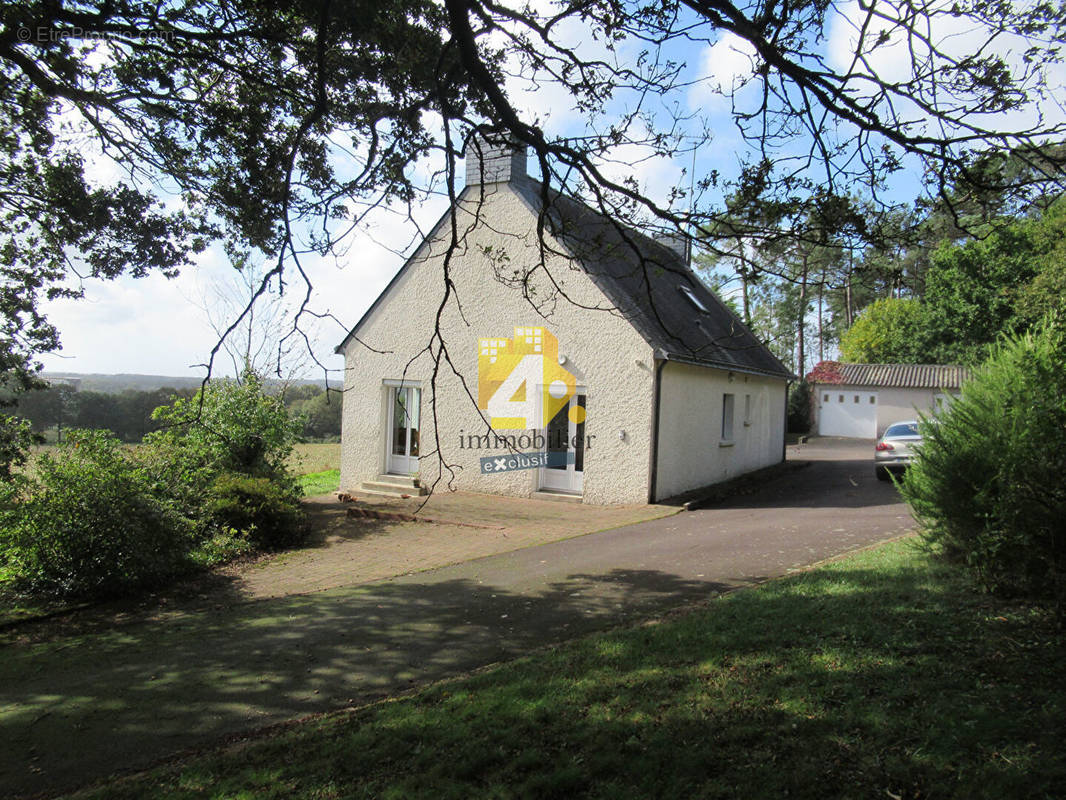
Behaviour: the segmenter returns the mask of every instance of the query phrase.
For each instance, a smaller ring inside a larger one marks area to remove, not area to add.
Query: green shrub
[[[303,517],[299,503],[300,491],[294,481],[287,484],[274,480],[235,473],[222,473],[213,483],[207,496],[206,511],[211,521],[224,531],[236,531],[256,548],[271,550],[291,546],[302,540],[304,533]]]
[[[41,455],[35,479],[24,481],[18,496],[7,496],[2,537],[6,571],[18,590],[61,597],[102,597],[122,594],[132,589],[155,585],[184,570],[190,541],[189,525],[171,506],[157,498],[144,471],[131,462],[110,432],[73,430],[55,455]]]
[[[268,478],[287,475],[286,462],[298,440],[303,423],[301,419],[290,414],[279,397],[266,395],[261,377],[253,372],[245,372],[240,383],[228,380],[212,384],[190,399],[177,398],[172,405],[158,408],[151,415],[166,428],[146,436],[147,450],[162,450],[166,461],[180,465],[179,477],[183,483],[208,484],[219,474],[227,471]],[[167,451],[178,450],[178,457]]]
[[[787,426],[790,433],[808,433],[811,425],[811,397],[810,386],[804,379],[792,386],[789,392],[787,407]]]
[[[218,530],[206,540],[201,542],[190,552],[189,556],[191,563],[200,568],[206,568],[230,562],[238,557],[254,552],[254,546],[241,531],[231,528],[224,528]]]
[[[915,464],[907,471],[901,488],[922,526],[925,539],[945,554],[968,565],[988,590],[1055,600],[1061,604],[1066,597],[1066,353],[1066,333],[1056,318],[1050,318],[1035,333],[1003,341],[964,387],[960,398],[935,421],[922,420],[925,441]]]
[[[12,480],[16,469],[26,463],[30,447],[34,441],[30,423],[24,419],[4,413],[0,413],[0,481],[7,482]]]
[[[146,437],[140,456],[158,490],[167,492],[195,524],[200,547],[207,547],[229,528],[256,547],[273,549],[297,543],[301,537],[299,489],[286,464],[301,431],[302,419],[292,416],[279,398],[265,394],[262,381],[255,373],[247,372],[241,382],[225,381],[213,384],[190,399],[177,399],[172,405],[158,408],[152,416],[167,427]],[[228,545],[197,556],[212,560],[229,550]]]

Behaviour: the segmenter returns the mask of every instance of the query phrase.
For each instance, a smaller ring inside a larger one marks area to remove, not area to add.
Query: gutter
[[[651,459],[649,481],[649,503],[653,505],[656,501],[657,485],[657,468],[659,456],[659,440],[661,387],[661,378],[662,372],[667,363],[667,358],[656,358],[656,364],[654,380]]]
[[[795,381],[798,377],[788,372],[782,373],[748,367],[737,366],[729,363],[688,357],[659,350],[657,358],[667,361],[701,367],[729,371],[741,374],[747,374],[762,377],[767,377],[790,381]]]

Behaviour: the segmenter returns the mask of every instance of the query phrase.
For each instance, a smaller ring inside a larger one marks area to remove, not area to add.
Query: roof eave
[[[733,364],[712,359],[704,359],[660,350],[656,354],[656,358],[662,360],[702,367],[772,378],[789,381],[798,381],[798,376],[788,371],[782,372],[763,370],[752,367],[744,367]]]

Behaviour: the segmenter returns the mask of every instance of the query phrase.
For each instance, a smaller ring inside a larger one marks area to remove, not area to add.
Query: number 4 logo
[[[558,365],[558,340],[542,327],[516,327],[514,338],[481,338],[478,344],[478,407],[487,413],[492,428],[500,430],[540,429],[562,408],[567,405],[576,388],[575,376]]]

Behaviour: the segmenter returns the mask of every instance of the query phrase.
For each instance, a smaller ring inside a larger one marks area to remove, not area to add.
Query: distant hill
[[[90,391],[113,394],[128,390],[149,391],[162,388],[184,389],[189,388],[195,389],[200,387],[203,378],[186,376],[168,376],[133,374],[87,374],[59,372],[44,372],[43,377],[52,383],[67,383],[75,386],[81,391]],[[296,384],[312,384],[324,387],[325,383],[321,380],[298,380],[290,382]],[[268,379],[267,384],[274,382]]]

